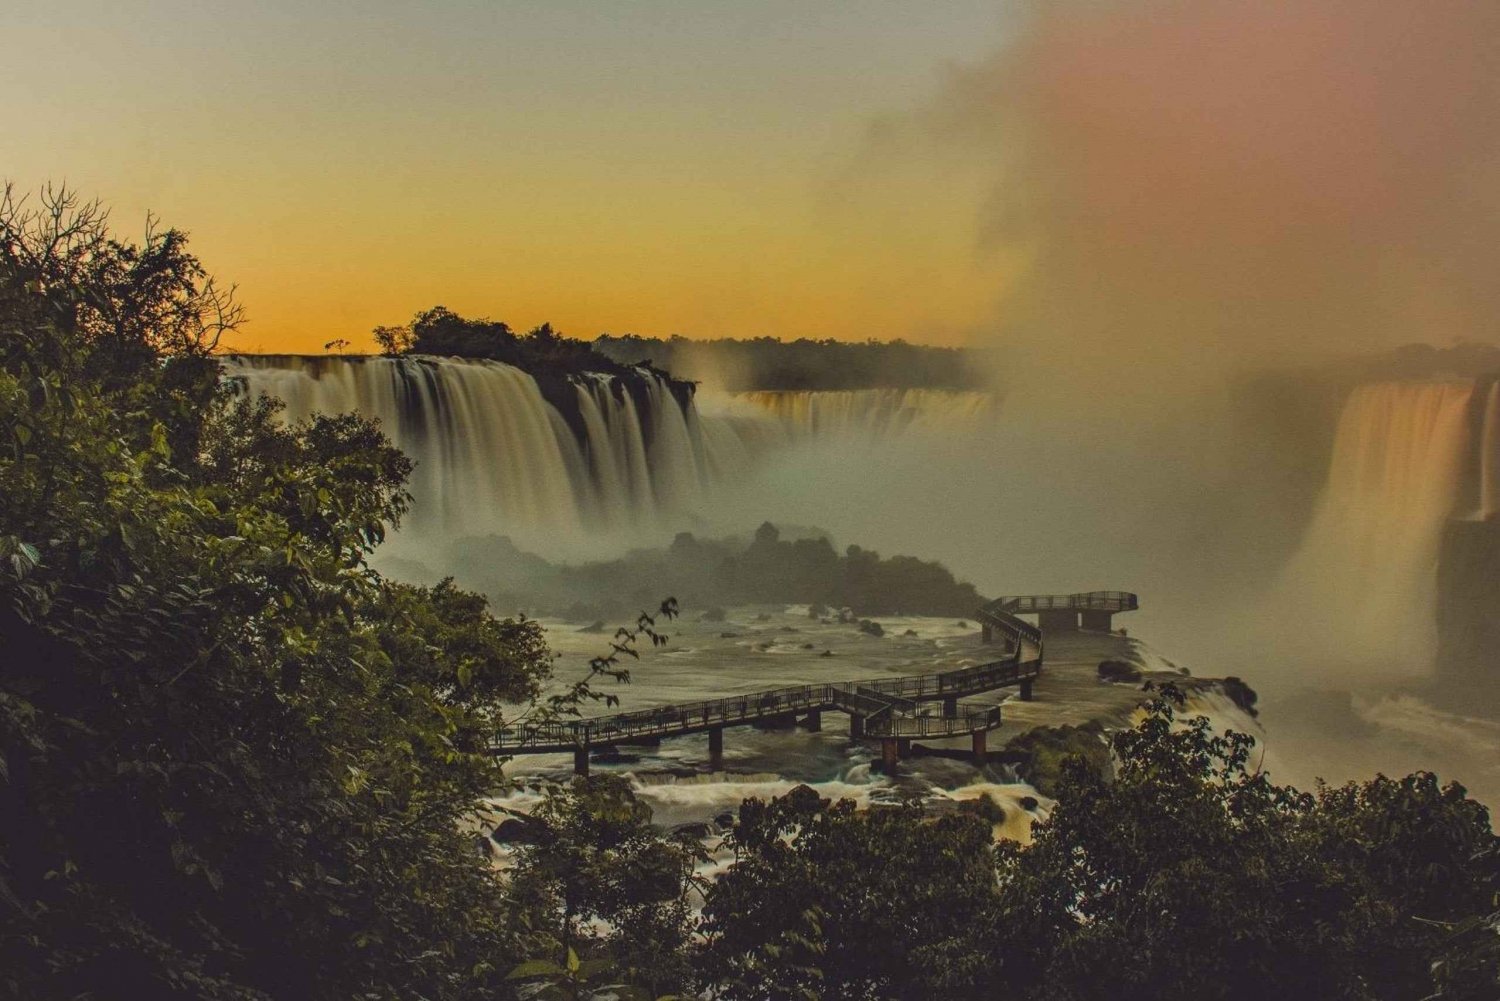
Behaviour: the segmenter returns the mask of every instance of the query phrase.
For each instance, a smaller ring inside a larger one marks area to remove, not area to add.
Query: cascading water
[[[1480,499],[1478,514],[1479,520],[1488,520],[1500,515],[1500,380],[1489,385],[1486,397],[1480,435],[1479,473],[1480,479],[1479,487]]]
[[[245,355],[225,358],[226,375],[243,380],[249,393],[280,397],[292,421],[317,413],[359,412],[377,418],[398,447],[414,459],[413,509],[386,554],[416,557],[465,536],[500,534],[523,548],[556,558],[591,555],[618,543],[660,539],[661,530],[702,523],[704,513],[714,507],[714,489],[735,483],[777,451],[808,439],[856,435],[883,437],[929,422],[969,421],[990,409],[989,394],[917,390],[741,394],[710,398],[702,410],[692,397],[681,399],[667,380],[648,369],[637,369],[629,387],[618,377],[595,373],[572,378],[573,409],[564,415],[530,373],[499,362],[410,356],[401,358],[323,358]]]
[[[750,412],[772,415],[787,435],[796,438],[836,435],[872,435],[879,438],[926,425],[946,430],[973,423],[988,416],[994,408],[994,396],[988,392],[921,389],[866,389],[834,391],[758,391],[733,394],[731,399]]]
[[[1475,388],[1471,381],[1377,383],[1357,388],[1346,401],[1339,421],[1328,481],[1304,543],[1287,568],[1281,587],[1279,628],[1337,650],[1328,660],[1408,676],[1431,669],[1436,643],[1434,612],[1438,552],[1444,525],[1461,503],[1471,444],[1470,407]]]

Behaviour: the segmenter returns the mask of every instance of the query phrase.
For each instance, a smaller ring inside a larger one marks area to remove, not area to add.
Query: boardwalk
[[[642,710],[547,724],[524,724],[499,731],[492,746],[493,753],[505,756],[573,752],[576,772],[586,775],[592,750],[707,732],[711,759],[718,765],[726,727],[804,720],[813,729],[821,728],[821,714],[832,711],[849,715],[851,737],[881,742],[882,756],[889,766],[908,751],[913,738],[971,737],[975,760],[982,761],[986,752],[985,735],[1002,723],[999,706],[968,706],[959,700],[1007,686],[1019,686],[1021,699],[1030,699],[1033,681],[1041,674],[1043,661],[1043,630],[1019,618],[1006,605],[1021,599],[1001,598],[978,611],[986,643],[1000,642],[999,656],[991,662],[942,673],[777,688],[724,698],[677,703]],[[920,704],[941,702],[941,714],[923,714]]]

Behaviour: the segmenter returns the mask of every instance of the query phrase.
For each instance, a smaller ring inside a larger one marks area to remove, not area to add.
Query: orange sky
[[[960,0],[920,6],[882,0],[850,4],[681,0],[345,4],[310,12],[291,2],[122,4],[67,0],[7,12],[0,169],[24,188],[59,179],[112,205],[117,229],[132,232],[149,209],[192,234],[193,246],[213,272],[239,285],[250,317],[235,346],[255,350],[315,351],[336,337],[366,346],[369,329],[436,304],[526,327],[547,319],[575,337],[611,333],[869,337],[960,343],[991,318],[1001,263],[979,252],[974,208],[988,178],[944,162],[882,165],[866,138],[878,116],[916,103],[940,86],[947,62],[977,59],[1001,39],[1002,15],[994,0]]]

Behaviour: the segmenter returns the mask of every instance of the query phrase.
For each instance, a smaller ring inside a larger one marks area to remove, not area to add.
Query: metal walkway
[[[574,752],[576,772],[587,773],[590,750],[705,732],[710,734],[710,755],[716,759],[721,752],[723,728],[806,717],[816,726],[821,726],[821,712],[838,710],[851,716],[851,737],[880,740],[886,762],[891,765],[909,746],[910,739],[972,735],[976,760],[984,759],[984,734],[1000,725],[1002,712],[998,706],[968,707],[957,700],[1012,685],[1020,686],[1022,699],[1030,700],[1032,681],[1040,675],[1043,663],[1042,629],[1016,617],[1001,598],[977,611],[987,642],[1002,636],[1005,649],[999,660],[943,673],[777,688],[745,695],[667,705],[644,710],[545,724],[523,724],[498,731],[490,749],[496,756]],[[942,701],[942,715],[920,714],[919,703]]]

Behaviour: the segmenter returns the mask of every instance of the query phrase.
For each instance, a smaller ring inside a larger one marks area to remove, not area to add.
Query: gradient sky
[[[472,0],[468,2],[138,2],[21,0],[0,13],[6,56],[0,63],[0,173],[26,188],[60,180],[111,205],[116,229],[133,233],[149,210],[191,233],[194,248],[213,272],[239,286],[251,320],[234,343],[244,349],[314,351],[336,336],[366,347],[369,329],[435,304],[528,326],[548,319],[569,333],[881,337],[952,343],[966,340],[993,312],[998,262],[980,252],[974,205],[988,179],[944,168],[944,191],[972,187],[973,197],[935,197],[929,164],[882,168],[870,138],[882,117],[919,103],[941,86],[954,65],[978,61],[1002,39],[1006,5],[997,1],[809,0]]]

